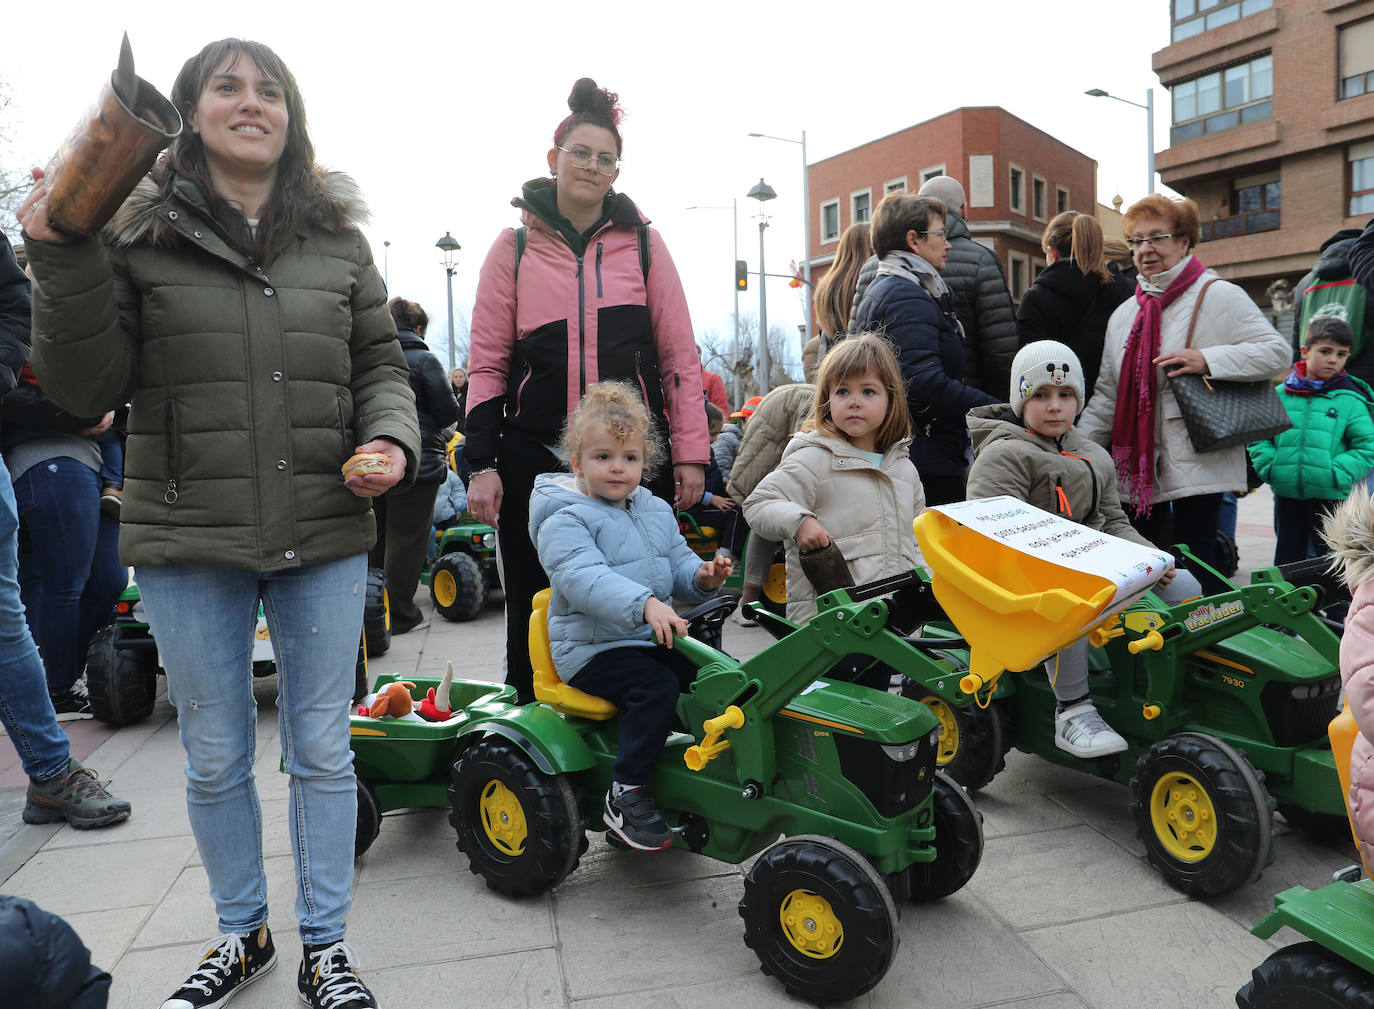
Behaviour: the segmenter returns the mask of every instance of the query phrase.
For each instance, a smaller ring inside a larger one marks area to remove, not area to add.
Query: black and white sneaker
[[[612,833],[633,849],[644,851],[658,851],[671,846],[672,833],[663,820],[646,788],[637,786],[622,792],[617,798],[614,794],[614,787],[606,793],[603,814],[603,820]]]
[[[161,1009],[213,1009],[227,1004],[238,991],[270,970],[276,964],[276,953],[268,927],[264,925],[253,933],[222,935],[207,946],[204,957],[197,968],[171,997],[162,1003]]]
[[[83,688],[79,690],[75,684],[67,692],[50,696],[57,722],[94,718],[88,695]]]
[[[304,955],[298,975],[298,989],[301,999],[313,1009],[377,1009],[378,1002],[357,973],[356,957],[351,948],[341,940],[332,944],[304,946]]]

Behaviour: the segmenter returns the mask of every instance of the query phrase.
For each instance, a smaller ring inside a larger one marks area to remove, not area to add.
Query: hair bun
[[[599,87],[593,79],[585,77],[576,81],[568,97],[567,103],[573,114],[584,114],[594,119],[604,119],[617,126],[623,114],[618,107],[618,95]]]

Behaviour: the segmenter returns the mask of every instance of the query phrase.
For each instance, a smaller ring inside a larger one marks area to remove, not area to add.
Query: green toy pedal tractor
[[[965,642],[953,640],[931,653],[945,666],[943,676],[910,676],[903,692],[927,704],[941,721],[939,764],[968,788],[977,789],[994,779],[1011,747],[1129,786],[1136,831],[1150,862],[1170,884],[1189,894],[1219,894],[1254,880],[1272,857],[1275,805],[1293,825],[1320,837],[1344,827],[1345,807],[1325,728],[1339,705],[1338,637],[1314,610],[1339,591],[1317,564],[1255,572],[1249,585],[1239,587],[1185,553],[1185,564],[1202,581],[1204,596],[1172,607],[1150,594],[1093,631],[1091,695],[1102,716],[1128,743],[1127,751],[1105,758],[1080,759],[1056,747],[1054,736],[1055,696],[1043,669],[968,677]],[[941,548],[934,533],[963,534],[945,518],[929,512],[917,521],[927,560]],[[936,624],[922,632],[934,637],[942,633]]]
[[[427,575],[434,610],[448,620],[457,622],[475,619],[482,612],[492,591],[500,588],[500,577],[496,557],[496,532],[490,525],[477,522],[465,513],[461,523],[436,533],[437,556],[430,564]]]
[[[1367,866],[1362,879],[1360,864],[1338,873],[1334,882],[1315,891],[1297,886],[1275,896],[1275,908],[1251,932],[1262,939],[1270,939],[1281,926],[1289,926],[1308,939],[1275,952],[1253,970],[1251,980],[1236,993],[1236,1004],[1241,1009],[1374,1009],[1374,881],[1369,880]],[[1342,783],[1348,793],[1351,750],[1359,730],[1348,708],[1330,723],[1329,738]]]
[[[787,602],[785,553],[783,545],[779,543],[764,581],[759,602],[766,611],[779,615],[785,615]],[[679,529],[692,550],[705,560],[713,559],[721,544],[722,530],[712,526],[702,526],[690,512],[681,511],[677,513]],[[735,559],[734,570],[722,587],[723,591],[738,596],[742,590],[744,578],[744,556]]]

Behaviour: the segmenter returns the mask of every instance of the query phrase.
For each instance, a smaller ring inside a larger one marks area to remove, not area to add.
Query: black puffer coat
[[[459,409],[448,375],[439,360],[415,331],[398,327],[398,336],[409,370],[409,381],[415,397],[420,435],[420,458],[415,482],[423,484],[438,484],[444,481],[447,468],[444,429],[459,420]]]
[[[1017,315],[1018,347],[1040,340],[1056,340],[1072,348],[1082,364],[1085,381],[1084,403],[1092,393],[1100,367],[1107,322],[1115,308],[1134,294],[1135,284],[1110,267],[1112,280],[1104,285],[1096,276],[1084,274],[1071,259],[1060,259],[1043,270],[1022,298]]]
[[[91,963],[89,951],[69,924],[58,916],[44,910],[27,899],[5,895],[0,897],[0,978],[4,978],[5,1005],[35,1009],[105,1009],[112,976]]]
[[[4,234],[0,232],[0,398],[16,387],[21,369],[29,354],[30,300],[28,281],[19,266],[9,242]]]

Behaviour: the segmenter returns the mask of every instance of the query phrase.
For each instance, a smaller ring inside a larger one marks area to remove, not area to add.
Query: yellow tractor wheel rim
[[[1156,836],[1168,854],[1181,861],[1192,863],[1199,862],[1211,855],[1216,847],[1219,825],[1215,807],[1205,787],[1193,776],[1179,772],[1170,772],[1161,776],[1153,788],[1150,803],[1151,820]]]
[[[762,590],[764,595],[772,602],[778,605],[785,605],[787,601],[786,580],[786,566],[780,563],[776,563],[771,566],[765,583]]]
[[[382,596],[384,623],[385,629],[389,632],[392,626],[389,601],[389,591],[384,587]]]
[[[457,597],[457,582],[452,572],[446,568],[441,568],[433,574],[431,581],[435,599],[440,606],[447,607],[454,605]]]
[[[797,889],[787,894],[780,907],[779,918],[783,934],[794,949],[813,959],[825,959],[836,955],[842,947],[844,939],[843,925],[826,899],[809,890]]]
[[[485,835],[492,846],[505,856],[514,857],[523,854],[528,834],[527,824],[523,809],[515,794],[500,781],[493,779],[483,788],[478,801],[478,811]]]
[[[948,765],[958,753],[960,741],[958,723],[953,709],[942,699],[933,695],[922,698],[922,703],[926,705],[939,720],[939,737],[937,749],[937,765],[942,767]]]

